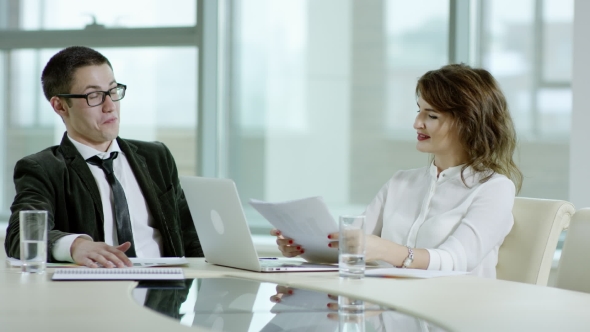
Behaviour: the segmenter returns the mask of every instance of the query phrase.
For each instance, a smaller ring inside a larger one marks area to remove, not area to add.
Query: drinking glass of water
[[[30,210],[28,211],[20,211],[19,217],[20,227],[20,257],[22,265],[21,271],[27,273],[44,273],[46,265],[47,255],[46,251],[47,245],[47,211],[36,211]]]
[[[341,278],[356,279],[364,278],[365,264],[365,216],[361,215],[362,216],[340,216],[339,221],[339,274]]]

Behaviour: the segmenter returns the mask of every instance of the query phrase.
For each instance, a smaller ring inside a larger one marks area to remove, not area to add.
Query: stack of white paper
[[[275,227],[280,230],[285,237],[291,238],[305,249],[305,253],[300,256],[309,261],[327,263],[334,263],[338,262],[338,250],[333,248],[328,247],[329,240],[327,234],[338,232],[338,226],[321,197],[311,197],[302,199],[277,203],[270,203],[252,199],[249,203]]]

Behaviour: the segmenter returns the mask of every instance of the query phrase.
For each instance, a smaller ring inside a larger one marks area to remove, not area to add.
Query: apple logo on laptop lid
[[[224,233],[224,225],[221,217],[217,211],[212,209],[210,213],[211,221],[217,233],[221,235]]]

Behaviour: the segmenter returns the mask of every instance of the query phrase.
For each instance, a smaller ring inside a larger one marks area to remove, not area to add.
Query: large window
[[[0,70],[5,70],[0,76],[0,98],[0,113],[3,117],[0,141],[1,166],[0,181],[0,222],[7,220],[14,195],[12,176],[14,165],[20,158],[61,142],[65,127],[43,95],[40,83],[41,72],[50,57],[62,48],[71,45],[86,45],[94,48],[108,57],[113,66],[116,79],[128,86],[126,97],[121,102],[121,123],[120,136],[126,138],[163,141],[174,154],[180,174],[197,174],[197,130],[198,48],[195,28],[197,17],[196,2],[191,0],[177,1],[173,7],[162,1],[104,1],[99,4],[86,1],[64,0],[14,1],[0,0]],[[189,39],[178,41],[178,33],[189,34]],[[149,40],[142,38],[150,34]]]
[[[490,70],[499,81],[507,97],[520,140],[517,160],[525,176],[521,195],[526,196],[568,200],[569,164],[569,139],[572,101],[571,86],[573,7],[573,0],[493,0],[481,2],[480,13],[479,65]]]
[[[230,99],[226,112],[229,124],[225,133],[229,140],[226,163],[228,172],[224,175],[235,179],[252,226],[264,233],[269,225],[248,207],[247,201],[252,198],[276,201],[315,195],[323,195],[333,214],[361,212],[378,190],[396,170],[426,166],[430,157],[416,151],[413,124],[416,109],[414,92],[417,79],[428,70],[437,68],[449,62],[450,33],[465,34],[451,29],[451,9],[458,1],[423,0],[410,2],[398,0],[352,1],[326,0],[256,1],[232,1],[229,39]],[[571,101],[570,80],[573,0],[490,0],[485,1],[467,1],[471,6],[464,16],[455,15],[453,19],[465,22],[473,38],[465,42],[471,65],[486,68],[497,78],[507,97],[520,140],[519,148],[515,157],[525,176],[522,196],[568,199],[568,142]]]
[[[449,62],[449,1],[432,1],[428,0],[412,1],[401,1],[389,0],[384,2],[386,8],[384,32],[386,52],[386,103],[385,108],[387,125],[384,129],[388,137],[400,140],[414,141],[415,131],[412,126],[415,119],[416,111],[415,86],[418,78],[427,71],[443,66]]]
[[[14,5],[10,14],[13,19],[11,28],[23,30],[58,30],[116,28],[175,27],[182,26],[194,26],[196,22],[196,0],[175,0],[173,7],[169,2],[158,0],[133,0],[129,1],[109,0],[103,0],[99,3],[94,3],[90,1],[70,0],[21,0],[19,1],[5,1]]]
[[[501,83],[509,100],[519,133],[524,139],[566,141],[569,135],[571,104],[572,29],[573,19],[573,0],[560,1],[550,0],[541,1],[529,0],[513,1],[505,0],[483,1],[482,39],[481,65],[492,71]]]
[[[397,169],[427,166],[428,156],[415,152],[413,123],[416,107],[414,91],[417,78],[428,70],[448,63],[449,2],[437,0],[405,1],[343,1],[337,0],[303,1],[297,0],[283,1],[259,0],[255,1],[233,1],[231,27],[231,68],[229,126],[228,176],[236,180],[243,203],[252,198],[275,201],[286,200],[318,195],[323,196],[335,216],[342,213],[361,213],[380,187]],[[266,229],[268,224],[245,204],[252,227]]]

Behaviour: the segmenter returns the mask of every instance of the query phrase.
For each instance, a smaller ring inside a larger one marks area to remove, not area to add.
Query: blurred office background
[[[360,212],[396,170],[426,166],[430,156],[415,151],[415,131],[412,127],[417,108],[414,91],[418,76],[453,61],[486,68],[498,79],[508,99],[521,143],[515,157],[525,176],[521,196],[569,200],[569,150],[572,104],[571,90],[574,0],[221,0],[217,1],[107,0],[0,0],[0,224],[8,219],[14,194],[12,174],[15,161],[60,141],[65,128],[42,94],[39,75],[48,59],[61,48],[74,44],[95,47],[111,60],[117,80],[128,85],[127,95],[121,103],[122,114],[121,137],[166,142],[176,158],[180,174],[227,177],[235,180],[253,232],[264,235],[271,226],[248,207],[249,198],[277,201],[322,195],[334,215]]]

